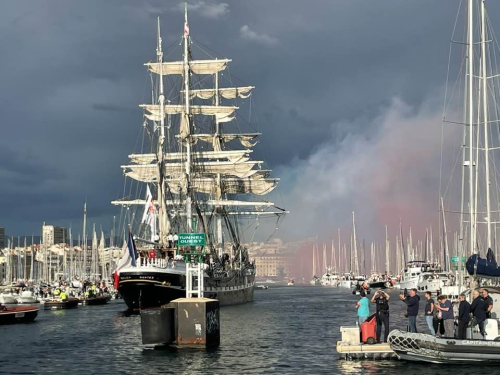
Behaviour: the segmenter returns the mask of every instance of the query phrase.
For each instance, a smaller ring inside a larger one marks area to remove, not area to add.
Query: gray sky
[[[432,135],[439,122],[447,67],[449,43],[458,7],[458,1],[345,0],[205,1],[190,1],[189,21],[192,39],[233,60],[230,73],[256,88],[253,97],[259,121],[255,126],[263,135],[257,150],[283,180],[279,190],[284,206],[294,211],[276,234],[291,239],[328,232],[329,227],[348,226],[350,218],[345,216],[353,209],[371,211],[362,224],[367,232],[379,231],[378,208],[368,204],[378,197],[394,197],[393,186],[375,184],[363,168],[384,150],[391,150],[390,157],[406,154],[407,149],[390,149],[402,138],[385,138],[383,130],[404,138],[397,125],[401,118],[411,133],[422,134],[411,126],[424,122]],[[183,31],[182,5],[174,1],[60,1],[3,1],[0,16],[0,92],[2,135],[0,139],[0,222],[13,235],[38,233],[42,222],[80,225],[83,201],[87,200],[91,220],[109,228],[112,216],[120,211],[108,203],[119,196],[123,183],[120,167],[135,148],[142,125],[142,111],[137,105],[148,98],[149,78],[142,64],[155,58],[157,16],[161,17],[164,48],[177,42]],[[415,199],[404,185],[396,194],[406,208],[394,207],[394,218],[405,214],[409,223],[429,217],[406,206]],[[304,189],[315,196],[324,192],[326,203],[314,208],[329,212],[324,217],[316,211],[307,226],[300,223],[311,203],[302,194]],[[426,191],[416,203],[437,197],[438,170],[424,162],[429,179],[425,185]],[[346,182],[348,194],[336,185],[340,173],[353,170],[345,158],[360,166]],[[323,185],[300,178],[322,167]],[[490,1],[489,12],[494,28],[500,5]],[[429,154],[435,155],[437,145],[420,136],[421,148],[433,147]],[[351,189],[352,184],[364,185],[364,189]],[[435,208],[434,202],[424,209]]]

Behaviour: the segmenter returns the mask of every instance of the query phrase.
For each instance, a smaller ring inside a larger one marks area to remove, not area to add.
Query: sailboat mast
[[[190,134],[191,130],[190,123],[190,99],[189,88],[190,84],[189,69],[189,26],[187,16],[187,3],[185,6],[185,20],[183,42],[184,40],[184,52],[183,56],[184,70],[184,92],[185,96],[184,101],[185,106],[184,111],[185,111],[184,115],[187,122],[187,136],[185,140],[186,154],[187,158],[185,166],[187,193],[186,200],[186,209],[187,231],[192,233],[192,203],[190,182],[191,166],[191,149]]]
[[[340,232],[340,228],[338,228],[338,243],[339,259],[339,268],[338,270],[340,273],[341,269],[341,243]]]
[[[358,260],[357,247],[356,229],[355,224],[355,215],[353,210],[352,215],[353,235],[353,240],[354,260],[354,267],[355,275],[358,276],[359,272]]]
[[[81,271],[82,273],[80,276],[86,275],[87,265],[87,245],[86,224],[87,214],[86,205],[86,201],[84,204],[84,209],[83,230],[83,267]]]
[[[315,246],[313,243],[313,278],[316,274],[315,263]]]
[[[389,275],[390,275],[390,245],[388,235],[388,228],[386,224],[385,229],[386,239],[385,243],[386,261],[386,274]]]
[[[486,59],[486,31],[485,8],[485,1],[481,0],[481,40],[482,82],[483,110],[484,132],[485,167],[486,203],[486,214],[487,236],[487,247],[492,248],[491,219],[490,185],[489,166],[489,156],[488,115],[488,103]]]
[[[475,212],[474,201],[474,179],[473,156],[474,142],[473,140],[474,136],[473,117],[474,113],[473,92],[474,61],[473,34],[473,0],[468,0],[468,69],[469,79],[468,81],[469,91],[469,160],[468,164],[469,168],[469,195],[470,217],[470,254],[474,253],[475,229],[474,210]]]

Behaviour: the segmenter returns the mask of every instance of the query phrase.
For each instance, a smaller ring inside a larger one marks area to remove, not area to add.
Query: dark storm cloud
[[[180,55],[179,43],[183,27],[182,4],[176,1],[105,1],[63,2],[31,0],[4,3],[0,15],[0,103],[2,134],[0,140],[16,157],[0,157],[0,171],[8,171],[3,176],[0,221],[12,233],[33,232],[43,220],[79,220],[85,198],[89,203],[89,215],[107,219],[117,212],[108,202],[118,196],[123,187],[120,166],[126,162],[126,156],[134,151],[141,131],[142,113],[138,105],[150,98],[149,78],[142,63],[155,59],[156,37],[156,17],[161,16],[163,47],[169,54],[166,59],[177,59]],[[193,40],[211,53],[234,59],[229,72],[243,82],[256,86],[254,102],[259,120],[256,126],[263,136],[257,150],[273,168],[292,168],[314,156],[326,141],[336,149],[347,136],[376,133],[377,122],[369,121],[397,97],[413,108],[419,108],[431,92],[441,89],[445,78],[448,46],[457,6],[456,1],[339,1],[261,0],[249,2],[195,0],[189,4],[189,22]],[[498,5],[491,4],[490,13],[498,13]],[[27,195],[20,204],[18,191]],[[293,186],[282,186],[283,191],[292,190]],[[9,187],[19,185],[19,191]]]

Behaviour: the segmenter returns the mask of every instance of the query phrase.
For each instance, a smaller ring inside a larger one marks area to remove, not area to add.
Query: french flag
[[[127,244],[123,246],[122,252],[122,256],[118,263],[116,268],[113,274],[114,284],[115,289],[118,289],[119,285],[119,276],[120,270],[130,264],[134,267],[136,267],[136,260],[138,256],[137,248],[136,248],[134,240],[130,228],[129,229],[129,234]]]

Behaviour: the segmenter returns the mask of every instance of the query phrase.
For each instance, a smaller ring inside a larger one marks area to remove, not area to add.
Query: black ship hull
[[[137,271],[133,272],[127,272],[120,274],[118,290],[129,310],[137,310],[162,306],[178,298],[182,298],[186,297],[185,283],[185,275],[181,274],[173,274],[151,271]],[[253,301],[254,285],[254,275],[249,276],[238,276],[226,281],[217,280],[205,277],[205,288],[204,297],[218,299],[221,306],[226,305],[239,304]]]

